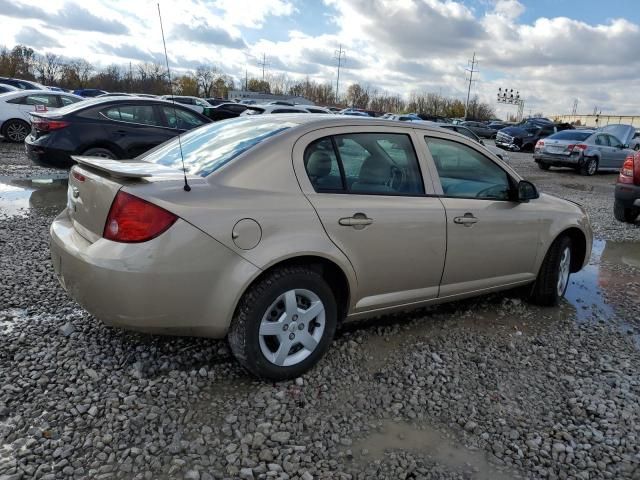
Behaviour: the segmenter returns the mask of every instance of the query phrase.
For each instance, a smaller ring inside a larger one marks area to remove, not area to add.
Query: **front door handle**
[[[357,213],[350,217],[344,217],[339,219],[338,223],[343,226],[350,226],[356,229],[362,229],[369,225],[373,223],[373,219],[369,218],[363,213]]]
[[[477,218],[471,213],[467,212],[462,216],[454,217],[453,221],[457,224],[461,224],[467,227],[471,227],[474,224],[478,222],[478,218]]]

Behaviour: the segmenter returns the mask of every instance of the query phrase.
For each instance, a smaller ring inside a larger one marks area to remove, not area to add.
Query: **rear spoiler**
[[[115,160],[96,157],[80,156],[71,156],[72,159],[78,163],[106,173],[113,177],[138,179],[150,177],[157,177],[182,175],[181,171],[177,169],[157,164],[134,159],[130,160]]]

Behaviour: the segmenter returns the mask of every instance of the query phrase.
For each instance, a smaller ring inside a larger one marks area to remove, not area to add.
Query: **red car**
[[[640,151],[633,155],[629,155],[626,159],[620,172],[615,189],[614,215],[617,220],[630,223],[635,222],[640,214]]]

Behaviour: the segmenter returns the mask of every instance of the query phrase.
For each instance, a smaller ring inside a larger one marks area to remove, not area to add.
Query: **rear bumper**
[[[45,146],[41,146],[34,142],[30,134],[25,140],[25,148],[27,156],[34,164],[49,168],[53,168],[68,169],[75,164],[71,158],[72,152],[65,151],[51,148]]]
[[[239,296],[248,283],[258,272],[257,268],[230,250],[186,222],[179,220],[168,231],[148,242],[133,244],[124,244],[101,239],[91,244],[76,231],[65,209],[54,221],[50,229],[50,244],[52,263],[62,286],[75,300],[107,325],[153,333],[203,336],[221,338],[226,334]]]
[[[584,160],[582,155],[557,155],[542,153],[534,153],[533,157],[536,163],[544,163],[548,165],[555,166],[561,166],[572,167],[576,168],[582,166]]]
[[[617,183],[615,189],[615,198],[616,202],[620,203],[624,208],[636,207],[640,207],[640,185],[623,184]]]

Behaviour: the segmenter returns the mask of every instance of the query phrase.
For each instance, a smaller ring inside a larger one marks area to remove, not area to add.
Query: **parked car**
[[[498,147],[512,151],[533,151],[538,140],[548,137],[557,131],[556,127],[550,122],[538,119],[530,119],[516,125],[507,127],[497,132],[495,142]]]
[[[297,106],[292,102],[281,100],[275,100],[273,101],[267,102],[268,105],[272,105],[291,106]]]
[[[633,150],[627,149],[628,145],[622,143],[618,138],[600,129],[596,131],[590,130],[564,130],[537,142],[534,152],[534,159],[542,170],[548,170],[550,166],[574,168],[584,175],[593,175],[599,171],[611,170],[619,171],[628,155],[633,153]]]
[[[37,82],[33,81],[13,78],[7,77],[0,77],[0,84],[13,86],[21,90],[47,90],[47,87]]]
[[[245,111],[240,114],[243,116],[265,114],[272,114],[295,113],[309,113],[305,108],[294,106],[270,105],[250,105]]]
[[[134,94],[118,92],[108,92],[110,93],[106,93],[99,95],[97,95],[96,98],[110,97],[121,96],[137,96]]]
[[[304,105],[306,106],[302,107],[310,113],[329,114],[333,114],[333,112],[327,108],[318,106]]]
[[[473,131],[477,135],[482,138],[495,138],[497,131],[491,128],[486,124],[481,122],[471,121],[464,121],[461,125],[466,127]]]
[[[624,162],[619,174],[615,189],[614,212],[615,218],[620,221],[631,223],[637,220],[640,213],[640,152],[636,152],[632,155],[628,155]]]
[[[189,96],[176,96],[166,95],[159,98],[169,101],[174,101],[183,105],[199,113],[206,115],[206,110],[213,107],[205,100],[197,97]]]
[[[249,107],[246,105],[233,102],[227,102],[211,108],[208,112],[208,115],[212,120],[217,121],[226,119],[231,118],[236,118]]]
[[[83,100],[83,98],[72,94],[47,90],[20,90],[0,95],[0,133],[7,141],[20,143],[24,141],[31,128],[29,114],[39,109],[55,110],[64,106],[74,104]]]
[[[470,129],[463,125],[458,124],[458,125],[438,123],[437,125],[441,128],[457,132],[471,139],[484,146],[488,150],[499,158],[504,161],[508,161],[509,158],[505,151],[499,148],[492,145],[485,145],[484,141]]]
[[[259,377],[277,380],[297,377],[317,363],[328,348],[338,323],[528,285],[532,302],[554,306],[565,294],[571,273],[581,270],[591,256],[592,234],[588,216],[579,205],[537,191],[536,187],[474,142],[454,133],[420,124],[330,115],[282,115],[277,119],[269,115],[253,115],[208,125],[167,143],[134,161],[102,163],[100,159],[79,157],[69,176],[69,205],[50,226],[52,263],[63,287],[90,312],[109,325],[146,331],[228,338],[233,353],[242,365]],[[183,164],[190,189],[186,191]]]
[[[206,98],[205,100],[212,106],[217,106],[226,103],[228,103],[228,100],[221,98],[213,97],[211,98]]]
[[[423,119],[416,114],[395,114],[388,117],[386,117],[390,120],[401,121],[422,121]]]
[[[55,86],[46,86],[45,88],[49,90],[55,91],[68,93],[72,93],[70,90]]]
[[[360,110],[349,108],[338,111],[338,114],[343,115],[353,116],[370,117],[370,115],[366,112]]]
[[[0,84],[0,94],[11,92],[14,92],[19,90],[18,88],[7,84]]]
[[[107,92],[103,90],[97,89],[78,89],[73,91],[74,94],[84,97],[90,97],[88,98],[97,97],[105,94],[109,92]]]
[[[71,155],[84,155],[112,159],[131,159],[168,140],[184,132],[211,122],[208,118],[180,104],[160,100],[135,97],[107,97],[89,100],[65,107],[55,112],[31,114],[32,130],[25,140],[27,154],[34,163],[48,167],[67,168],[73,164]]]
[[[495,133],[500,130],[509,126],[511,125],[503,122],[492,122],[487,125],[489,129],[495,130]]]
[[[420,118],[420,119],[437,123],[444,123],[448,124],[452,123],[451,119],[448,118],[443,116],[437,115],[433,115],[421,113],[416,115]]]

